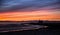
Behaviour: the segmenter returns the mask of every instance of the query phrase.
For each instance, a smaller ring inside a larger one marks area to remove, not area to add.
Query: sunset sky
[[[60,21],[60,2],[57,0],[6,0],[2,1],[2,4],[0,10],[0,21],[20,21],[33,20],[49,20],[53,21],[51,20],[56,21]]]

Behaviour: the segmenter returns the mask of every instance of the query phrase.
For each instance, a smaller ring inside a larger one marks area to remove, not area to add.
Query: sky
[[[0,3],[1,3],[0,6],[0,21],[20,21],[33,20],[51,20],[52,22],[52,20],[56,21],[60,21],[60,1],[58,0],[2,0]]]

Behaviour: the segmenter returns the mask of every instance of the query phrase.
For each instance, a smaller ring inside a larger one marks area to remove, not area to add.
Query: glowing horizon
[[[56,21],[60,21],[60,15],[59,17],[60,13],[59,15],[60,12],[53,10],[39,10],[39,11],[27,12],[21,12],[17,11],[13,12],[1,13],[0,14],[0,21],[21,21],[34,20],[47,20]],[[50,12],[50,11],[54,11],[55,12]]]

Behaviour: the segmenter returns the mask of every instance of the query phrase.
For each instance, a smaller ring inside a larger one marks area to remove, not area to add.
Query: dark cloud
[[[1,4],[0,12],[1,11],[5,11],[18,10],[32,10],[43,9],[41,8],[45,9],[43,8],[54,9],[60,9],[60,4],[59,0],[3,0]]]

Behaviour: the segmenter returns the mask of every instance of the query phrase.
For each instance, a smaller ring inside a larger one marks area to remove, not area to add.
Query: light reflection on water
[[[32,30],[42,28],[47,28],[47,26],[40,25],[36,25],[28,24],[6,24],[8,25],[0,26],[0,32],[4,32],[15,31],[19,31],[28,30]]]

